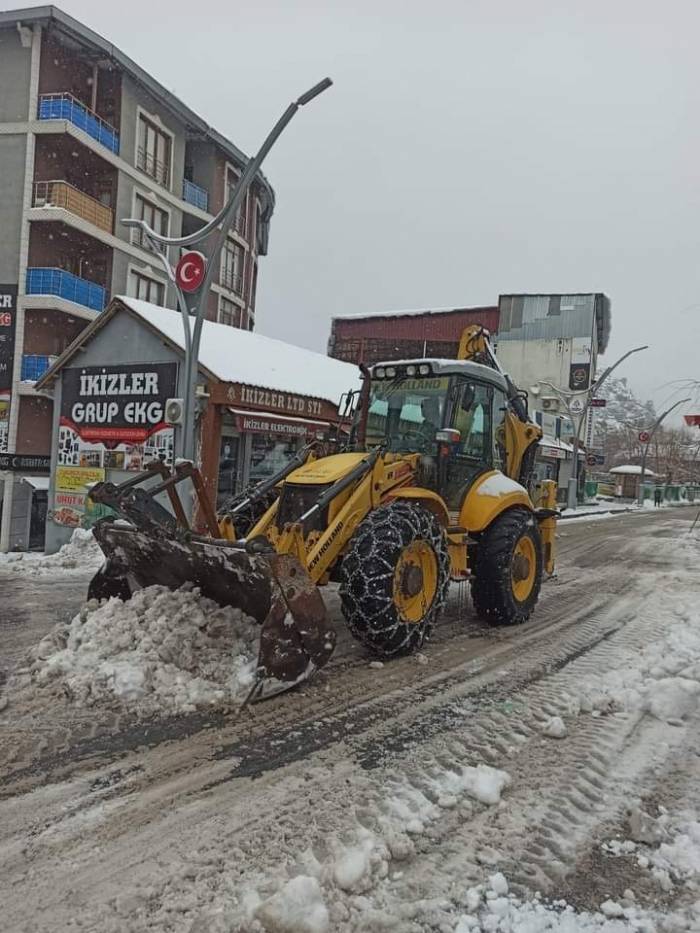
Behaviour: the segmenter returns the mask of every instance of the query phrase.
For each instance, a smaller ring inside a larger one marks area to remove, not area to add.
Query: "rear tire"
[[[543,569],[543,552],[541,538],[534,516],[529,512],[519,508],[501,514],[481,535],[477,544],[471,587],[472,600],[476,611],[480,618],[492,625],[515,625],[524,623],[530,616],[537,602],[541,586]]]
[[[359,526],[350,543],[348,552],[342,561],[340,593],[343,614],[353,636],[377,655],[387,657],[411,652],[422,645],[445,602],[449,581],[450,561],[446,538],[436,517],[422,506],[399,500],[371,512]]]

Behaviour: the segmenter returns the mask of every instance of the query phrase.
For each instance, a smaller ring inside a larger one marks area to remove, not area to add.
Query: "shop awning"
[[[552,459],[567,459],[567,454],[573,453],[573,447],[557,438],[544,434],[539,442],[540,451],[542,456]]]
[[[227,409],[235,416],[237,428],[244,433],[272,433],[290,437],[305,437],[310,435],[314,436],[328,431],[330,427],[330,422],[273,414],[261,413],[230,407]]]
[[[22,481],[26,483],[36,490],[41,491],[47,491],[49,488],[49,476],[21,476]]]

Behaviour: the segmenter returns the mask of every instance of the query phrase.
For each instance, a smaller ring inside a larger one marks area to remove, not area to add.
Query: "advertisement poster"
[[[59,425],[58,466],[139,472],[153,459],[162,459],[168,466],[173,462],[174,430],[164,422],[165,402],[175,396],[177,384],[177,363],[161,364],[137,364],[100,367],[68,368],[63,372],[61,409]]]
[[[5,453],[8,449],[9,424],[10,406],[10,402],[9,398],[0,398],[0,453]]]
[[[9,393],[12,387],[16,319],[17,285],[0,284],[0,394]]]
[[[105,480],[105,470],[101,468],[93,468],[58,466],[56,470],[55,485],[54,508],[49,517],[57,524],[73,528],[80,526],[87,527],[92,523],[86,519],[97,508],[92,503],[86,502],[86,497],[92,484]],[[102,517],[102,511],[98,517]]]

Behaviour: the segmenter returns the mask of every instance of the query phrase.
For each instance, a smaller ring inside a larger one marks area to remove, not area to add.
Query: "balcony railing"
[[[32,203],[34,207],[43,207],[50,206],[64,209],[109,233],[113,232],[113,211],[92,197],[64,181],[35,181]]]
[[[40,120],[54,120],[58,119],[67,120],[84,131],[111,151],[119,154],[119,135],[116,129],[67,92],[60,93],[46,94],[40,96],[38,116]]]
[[[137,167],[164,187],[168,187],[169,182],[170,168],[169,163],[157,159],[153,155],[142,148],[137,149]]]
[[[242,298],[243,290],[243,277],[240,273],[230,270],[222,269],[220,277],[220,284]]]
[[[183,179],[183,199],[187,202],[199,208],[204,211],[208,211],[208,191],[197,185],[187,179]]]
[[[131,232],[131,240],[132,244],[136,245],[147,251],[153,252],[157,251],[167,256],[167,244],[156,243],[152,244],[146,237],[142,229],[138,228],[133,228]],[[167,231],[163,231],[163,235],[167,235]]]
[[[96,311],[102,311],[106,305],[107,297],[107,292],[104,287],[59,268],[39,267],[27,268],[26,292],[30,295],[54,295],[77,303]]]
[[[21,381],[26,382],[35,382],[47,371],[57,358],[56,356],[52,356],[29,354],[22,355],[21,376]]]

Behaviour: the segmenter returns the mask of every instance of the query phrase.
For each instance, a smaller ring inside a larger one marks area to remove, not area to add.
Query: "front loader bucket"
[[[174,590],[188,582],[199,588],[202,594],[218,603],[239,609],[262,625],[258,661],[258,675],[250,699],[279,692],[304,680],[329,660],[335,645],[335,632],[328,622],[326,609],[320,593],[297,558],[273,553],[250,553],[223,540],[183,541],[164,536],[157,538],[132,526],[103,522],[94,527],[94,534],[106,558],[106,565],[94,578],[88,595],[121,596],[133,582],[138,586],[161,585]]]

